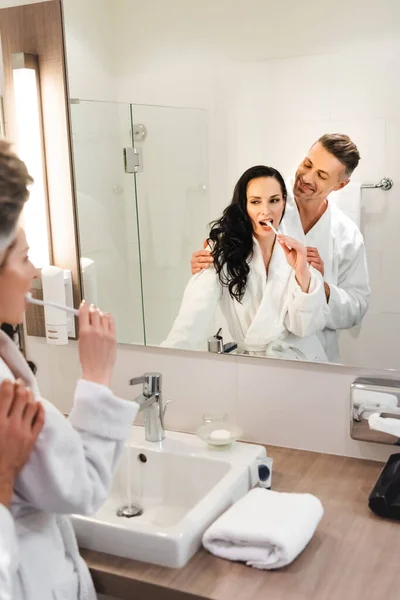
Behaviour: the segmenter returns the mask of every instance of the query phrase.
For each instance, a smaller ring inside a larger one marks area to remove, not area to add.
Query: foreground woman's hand
[[[87,303],[83,301],[79,310],[79,353],[82,370],[82,375],[83,379],[104,385],[109,387],[116,359],[116,334],[114,321],[111,315],[103,313],[93,306],[89,307]]]
[[[34,400],[32,392],[22,383],[14,383],[5,379],[0,386],[0,503],[6,506],[10,504],[13,492],[15,478],[27,461],[44,424],[45,416],[43,406]]]
[[[311,275],[308,268],[307,253],[307,249],[302,243],[295,239],[284,235],[278,235],[277,239],[285,254],[288,263],[295,272],[296,279],[302,291],[307,293],[310,285]]]

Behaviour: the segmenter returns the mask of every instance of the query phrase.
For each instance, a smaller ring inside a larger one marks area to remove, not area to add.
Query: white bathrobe
[[[0,600],[12,600],[12,582],[16,572],[18,561],[17,545],[14,521],[8,509],[0,504]]]
[[[302,226],[298,209],[293,196],[291,187],[288,187],[288,196],[285,213],[281,226],[281,231],[301,241],[307,246],[317,248],[324,263],[324,279],[330,288],[330,296],[328,304],[328,315],[325,330],[319,333],[319,337],[330,362],[340,362],[337,334],[338,329],[348,329],[357,325],[361,322],[368,308],[371,290],[370,289],[365,247],[363,237],[357,225],[336,206],[329,204],[326,211],[310,231],[305,235]]]
[[[73,409],[67,419],[50,403],[40,398],[38,387],[25,360],[15,345],[4,333],[0,331],[0,381],[20,377],[30,386],[36,398],[41,400],[45,408],[45,424],[29,460],[17,477],[11,509],[14,518],[18,547],[18,567],[12,578],[12,600],[94,600],[96,596],[89,572],[79,553],[74,533],[67,515],[71,513],[93,514],[106,498],[114,469],[138,409],[137,404],[116,398],[107,387],[81,380],[77,384]],[[0,547],[0,569],[12,561],[4,554],[3,543]],[[0,599],[8,598],[7,593],[1,590]],[[10,529],[8,535],[12,537]]]
[[[202,349],[206,340],[204,339],[219,304],[226,320],[232,337],[238,345],[238,351],[267,356],[307,360],[326,361],[326,355],[318,338],[315,334],[326,326],[327,307],[321,276],[311,267],[311,280],[309,293],[303,293],[296,281],[294,272],[288,264],[282,248],[279,244],[275,244],[268,271],[267,277],[261,249],[258,243],[254,238],[253,255],[249,262],[250,271],[247,280],[246,289],[241,303],[231,298],[228,288],[221,285],[215,269],[211,267],[192,277],[185,291],[179,314],[167,338],[160,346],[187,349]]]

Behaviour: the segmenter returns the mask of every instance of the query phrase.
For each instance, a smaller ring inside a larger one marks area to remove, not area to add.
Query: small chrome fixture
[[[141,172],[143,170],[143,166],[141,158],[142,156],[142,152],[140,148],[131,147],[127,147],[123,149],[124,166],[125,172],[129,174]]]
[[[138,506],[134,505],[129,505],[131,506],[126,505],[128,506],[121,507],[117,512],[117,516],[120,517],[130,518],[140,516],[143,514],[143,510]]]
[[[361,188],[366,189],[381,189],[385,191],[386,191],[390,190],[393,186],[393,180],[389,178],[385,177],[377,184],[363,184],[362,183]]]
[[[133,125],[133,134],[134,142],[136,143],[145,141],[147,137],[147,130],[146,128],[143,124],[137,123]]]
[[[139,377],[130,379],[130,385],[134,385],[143,384],[143,393],[135,399],[144,415],[145,431],[145,440],[152,442],[160,442],[165,438],[164,417],[167,405],[171,402],[163,403],[161,387],[162,381],[162,377],[161,373],[153,372],[149,372]]]
[[[208,338],[208,351],[214,353],[225,354],[231,352],[237,348],[237,343],[233,342],[229,342],[225,344],[223,342],[223,338],[221,334],[222,328],[220,328],[214,336]]]

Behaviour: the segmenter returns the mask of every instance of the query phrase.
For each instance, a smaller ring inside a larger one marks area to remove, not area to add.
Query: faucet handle
[[[129,385],[133,386],[136,385],[141,384],[145,382],[145,377],[144,375],[139,377],[133,378],[131,378],[129,382]]]
[[[147,397],[161,392],[162,374],[158,372],[148,372],[141,376],[130,379],[130,385],[134,385],[143,384],[144,388],[144,393]]]

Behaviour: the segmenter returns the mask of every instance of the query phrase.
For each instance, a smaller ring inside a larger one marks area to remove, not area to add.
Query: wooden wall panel
[[[45,152],[47,172],[52,258],[52,264],[72,271],[75,307],[79,305],[81,298],[81,291],[75,197],[69,119],[69,115],[61,0],[52,0],[40,3],[3,9],[0,10],[0,33],[3,59],[4,81],[4,111],[6,134],[10,141],[16,142],[11,55],[17,52],[32,53],[38,55],[39,61]],[[39,309],[30,307],[27,312],[27,333],[33,335],[44,335],[44,328],[37,316]]]

